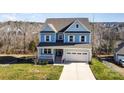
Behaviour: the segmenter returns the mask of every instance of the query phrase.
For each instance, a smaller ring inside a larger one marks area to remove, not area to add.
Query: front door
[[[63,54],[63,50],[61,49],[56,49],[56,56],[62,56]]]

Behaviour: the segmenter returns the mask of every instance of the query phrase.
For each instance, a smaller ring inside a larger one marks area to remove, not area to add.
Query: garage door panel
[[[66,61],[88,61],[88,52],[84,52],[81,50],[75,51],[67,50],[66,55]]]

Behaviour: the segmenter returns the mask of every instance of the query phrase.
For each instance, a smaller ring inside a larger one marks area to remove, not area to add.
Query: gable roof
[[[89,29],[90,29],[90,24],[88,18],[48,18],[45,23],[46,24],[52,24],[55,28],[57,32],[63,32],[73,23],[74,23],[75,20],[79,20],[80,22],[81,23]]]
[[[86,31],[90,31],[84,24],[83,26],[83,22],[82,24],[77,18],[66,30],[65,32],[66,32],[76,24],[80,25],[83,30]],[[76,29],[76,31],[77,31],[77,30]]]
[[[43,33],[46,32],[44,33],[49,32],[57,32],[57,31],[53,25],[51,24],[44,24],[42,29],[41,33]],[[46,31],[42,31],[47,27],[48,27],[52,30]]]
[[[122,43],[117,46],[119,47],[115,49],[115,52],[118,54],[124,54],[124,43]]]

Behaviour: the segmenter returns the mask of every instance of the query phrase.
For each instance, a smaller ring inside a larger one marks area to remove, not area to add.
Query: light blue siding
[[[73,35],[75,36],[75,43],[80,43],[80,37],[81,35],[85,36],[86,40],[86,43],[90,43],[91,42],[90,39],[90,33],[87,33],[83,34],[65,34],[64,37],[64,43],[69,43],[68,40],[68,36]]]
[[[50,35],[51,37],[51,42],[56,42],[56,34],[54,33],[48,33],[50,34],[45,33],[41,33],[40,35],[40,39],[42,40],[39,41],[44,42],[45,42],[45,35]]]
[[[71,32],[78,31],[82,31],[80,32],[85,31],[89,31],[89,30],[85,25],[81,24],[79,20],[75,20],[75,21],[70,27],[65,30],[68,31],[73,31]],[[78,28],[75,26],[78,25]]]

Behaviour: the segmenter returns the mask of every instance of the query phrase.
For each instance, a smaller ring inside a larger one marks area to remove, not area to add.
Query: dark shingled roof
[[[88,18],[48,18],[45,23],[46,24],[52,24],[58,32],[63,32],[72,24],[74,24],[72,23],[76,20],[78,20],[85,26],[90,30],[90,24]]]

